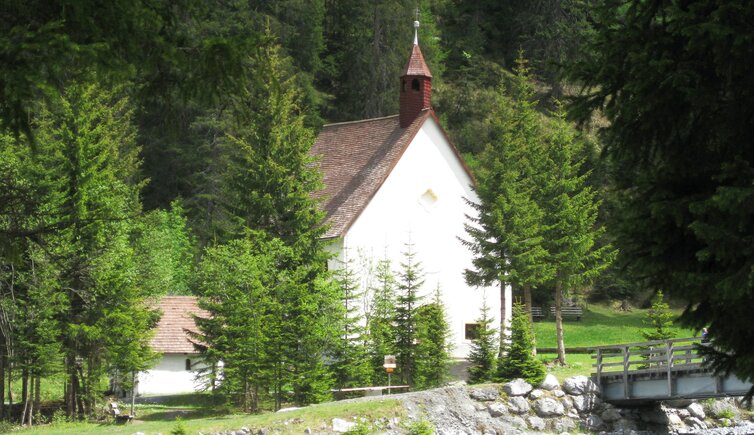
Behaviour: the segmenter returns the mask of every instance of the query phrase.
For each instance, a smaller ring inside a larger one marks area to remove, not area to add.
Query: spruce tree
[[[341,316],[339,338],[334,354],[334,372],[336,386],[340,388],[365,386],[369,384],[372,371],[369,366],[370,362],[365,344],[365,329],[363,325],[363,308],[360,304],[362,295],[359,285],[359,278],[354,271],[354,259],[348,255],[350,251],[344,250],[346,259],[335,273],[343,310]]]
[[[450,356],[451,345],[449,325],[446,316],[446,310],[442,301],[440,289],[438,284],[432,303],[426,304],[420,307],[417,312],[416,329],[416,367],[414,376],[416,388],[421,389],[432,388],[442,386],[449,376]]]
[[[494,320],[490,315],[490,308],[485,299],[480,310],[480,316],[476,321],[477,326],[471,342],[470,350],[468,358],[469,363],[468,374],[468,380],[470,384],[492,382],[496,377],[496,357],[498,353],[498,349],[496,337],[498,332],[491,327]]]
[[[670,339],[676,336],[675,332],[672,327],[675,316],[670,310],[669,305],[665,302],[663,292],[659,290],[652,298],[652,304],[650,308],[647,312],[642,322],[649,328],[641,332],[644,339],[649,341]]]
[[[396,340],[395,345],[398,368],[401,382],[408,385],[414,385],[417,360],[416,348],[417,332],[417,314],[423,298],[418,294],[424,283],[424,275],[421,263],[415,259],[416,254],[413,249],[413,244],[409,241],[404,252],[404,260],[398,273],[397,286],[398,291],[396,300],[395,335]]]
[[[564,295],[582,287],[592,281],[612,260],[615,251],[608,245],[598,246],[597,243],[604,232],[604,228],[597,225],[600,201],[594,188],[587,183],[590,172],[582,170],[584,160],[583,153],[584,142],[576,138],[575,130],[565,119],[565,113],[561,110],[554,113],[550,129],[547,135],[547,167],[537,178],[542,190],[540,202],[545,213],[544,221],[546,230],[543,244],[548,253],[548,261],[555,270],[553,281],[555,292],[555,314],[558,360],[560,364],[565,364],[565,353],[564,336],[561,310]]]
[[[375,286],[372,290],[373,294],[371,314],[367,324],[368,332],[368,344],[373,383],[386,386],[388,377],[383,365],[385,355],[395,355],[396,350],[395,321],[396,315],[395,296],[396,282],[391,269],[391,263],[389,259],[381,259],[376,266]]]
[[[510,338],[501,345],[504,349],[504,356],[498,361],[497,372],[497,377],[500,382],[506,382],[518,378],[522,378],[532,385],[538,385],[543,381],[546,374],[544,364],[533,356],[534,337],[525,307],[517,302],[513,308],[513,317]]]

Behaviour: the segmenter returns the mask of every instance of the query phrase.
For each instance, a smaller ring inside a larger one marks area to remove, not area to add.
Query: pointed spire
[[[419,9],[417,6],[416,11],[416,18],[413,24],[415,30],[414,39],[414,45],[418,47],[418,30],[420,25],[419,18]]]
[[[401,76],[401,88],[399,104],[400,108],[399,118],[401,127],[406,128],[423,110],[431,108],[431,87],[432,75],[424,59],[418,43],[418,31],[419,25],[418,16],[419,12],[417,7],[417,19],[414,23],[415,32],[412,50],[405,68]]]

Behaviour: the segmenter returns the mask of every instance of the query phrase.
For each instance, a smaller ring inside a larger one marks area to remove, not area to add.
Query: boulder
[[[355,422],[351,422],[338,418],[333,418],[332,423],[332,432],[343,433],[350,431],[357,425]]]
[[[620,420],[622,417],[620,413],[617,409],[613,408],[608,408],[600,415],[601,419],[606,422],[614,422]]]
[[[503,391],[510,396],[522,396],[527,394],[532,391],[533,387],[523,379],[519,378],[507,383],[502,386]]]
[[[543,431],[545,429],[546,425],[546,424],[545,420],[539,417],[535,416],[528,416],[527,420],[529,427],[533,430],[539,431]]]
[[[508,403],[508,407],[511,412],[515,414],[523,414],[529,412],[530,406],[528,402],[525,398],[519,396],[515,396],[510,398]]]
[[[536,400],[544,396],[545,394],[544,390],[539,389],[535,389],[530,392],[528,396],[530,400]]]
[[[572,402],[575,409],[580,413],[590,412],[598,406],[601,402],[599,398],[596,394],[590,393],[577,396],[573,396],[570,398]]]
[[[507,416],[509,417],[504,417],[504,421],[510,425],[516,428],[525,429],[527,428],[527,425],[524,419],[518,416]]]
[[[546,417],[561,416],[565,414],[565,409],[562,403],[552,398],[542,398],[535,401],[532,405],[533,409],[539,417]]]
[[[692,403],[686,408],[690,415],[692,417],[696,418],[700,420],[704,420],[706,417],[703,406],[701,404],[697,403]]]
[[[489,413],[492,417],[498,417],[509,414],[508,413],[508,411],[504,404],[497,402],[495,402],[488,405],[487,409]]]
[[[496,401],[499,397],[499,392],[497,388],[491,387],[481,387],[479,388],[474,388],[470,390],[469,395],[472,399],[479,401]]]
[[[540,383],[539,388],[549,391],[560,387],[560,383],[559,382],[555,376],[551,374],[547,374],[544,380]]]
[[[705,422],[698,418],[693,416],[683,420],[688,428],[695,432],[705,430],[709,429],[708,428]]]
[[[566,394],[562,390],[558,389],[557,390],[553,390],[551,394],[555,397],[558,398],[564,397]]]
[[[599,389],[595,383],[591,381],[588,377],[581,375],[575,376],[566,379],[563,384],[563,389],[567,393],[573,395],[580,395],[586,393],[595,393],[599,394]]]
[[[576,423],[572,419],[568,418],[559,418],[552,421],[552,431],[558,433],[562,433],[564,432],[569,433],[576,428]]]
[[[738,409],[730,403],[726,401],[722,400],[716,400],[709,403],[705,410],[707,414],[715,418],[729,418],[727,419],[736,418],[739,414]]]
[[[669,424],[669,416],[663,408],[659,407],[652,407],[650,408],[642,409],[639,416],[641,420],[648,423],[662,425],[664,426]]]
[[[604,429],[604,423],[602,419],[598,416],[594,414],[590,414],[584,419],[584,423],[587,429],[594,432],[599,431]]]

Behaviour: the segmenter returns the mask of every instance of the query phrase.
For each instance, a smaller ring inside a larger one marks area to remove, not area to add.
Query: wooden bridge
[[[704,345],[699,338],[686,338],[594,347],[589,348],[595,360],[593,379],[600,388],[603,400],[615,403],[636,403],[661,400],[706,398],[732,396],[744,396],[753,385],[745,382],[732,375],[725,377],[717,376],[704,366],[704,361],[697,351],[698,347]]]

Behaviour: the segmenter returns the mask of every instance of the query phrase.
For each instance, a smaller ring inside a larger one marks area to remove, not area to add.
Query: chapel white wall
[[[499,328],[500,308],[499,288],[473,288],[465,283],[463,271],[471,266],[472,253],[458,239],[467,237],[464,228],[467,216],[476,214],[463,198],[476,201],[477,197],[471,188],[472,181],[457,158],[435,120],[429,117],[382,186],[359,217],[355,221],[343,239],[330,248],[340,252],[340,260],[344,259],[343,252],[361,259],[370,258],[375,262],[386,257],[392,260],[393,271],[398,271],[409,239],[413,245],[417,260],[421,261],[425,275],[425,283],[421,292],[428,300],[439,283],[448,314],[454,347],[453,357],[464,358],[468,355],[470,341],[464,339],[465,323],[474,323],[479,316],[484,293],[496,321],[495,328]],[[437,198],[432,205],[426,199],[429,189]],[[511,319],[509,301],[506,318]],[[506,301],[511,300],[509,287]]]
[[[197,355],[175,354],[163,354],[158,364],[148,371],[139,373],[138,395],[164,395],[196,392],[200,388],[200,384],[195,380],[196,372],[203,366],[199,361]],[[192,370],[186,370],[186,358],[191,359],[192,366]]]

